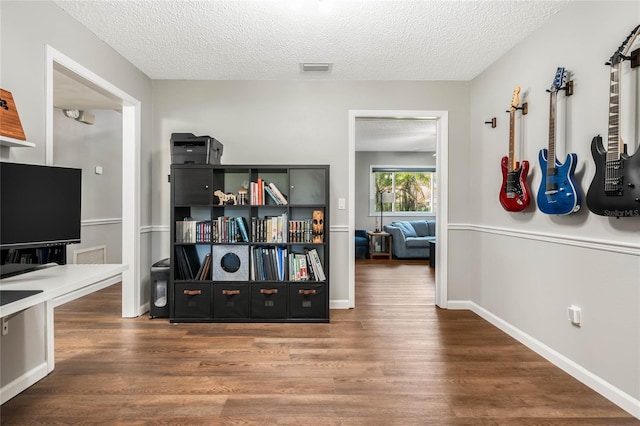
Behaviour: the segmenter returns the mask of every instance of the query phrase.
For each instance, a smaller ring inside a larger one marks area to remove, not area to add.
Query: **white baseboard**
[[[636,399],[580,365],[514,326],[473,302],[468,300],[448,301],[448,309],[465,310],[470,310],[523,344],[578,380],[597,392],[635,417],[640,419],[640,400]]]
[[[26,372],[0,389],[0,404],[3,404],[7,401],[45,377],[48,373],[48,366],[46,360],[32,369]]]
[[[150,302],[146,302],[138,308],[138,316],[141,316],[150,311]]]

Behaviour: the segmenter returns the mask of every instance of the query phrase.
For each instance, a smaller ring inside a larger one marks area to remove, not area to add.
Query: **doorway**
[[[435,301],[437,306],[447,308],[447,260],[446,256],[447,238],[446,232],[448,228],[447,217],[448,195],[447,191],[448,185],[448,180],[446,171],[448,162],[448,113],[444,111],[350,110],[349,115],[349,207],[349,231],[352,236],[355,229],[355,179],[356,121],[360,119],[383,118],[394,119],[400,118],[409,120],[426,119],[434,120],[436,127],[436,171],[438,175],[438,183],[436,221],[436,234],[437,238],[436,253]],[[348,303],[350,308],[355,307],[355,244],[353,238],[349,238],[349,298]]]
[[[134,317],[143,315],[145,308],[141,306],[140,261],[140,213],[139,190],[140,175],[139,168],[140,146],[140,102],[115,86],[50,46],[46,46],[46,77],[45,164],[53,165],[54,140],[53,135],[54,89],[54,70],[74,79],[110,100],[118,103],[122,112],[122,263],[128,265],[128,269],[122,275],[122,317]]]

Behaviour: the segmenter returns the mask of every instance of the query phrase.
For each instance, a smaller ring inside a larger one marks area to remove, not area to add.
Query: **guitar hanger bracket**
[[[521,110],[523,115],[527,115],[528,113],[528,102],[524,102],[521,106],[517,107],[511,107],[516,110]],[[509,110],[505,111],[508,113],[511,111]]]
[[[490,124],[492,129],[497,127],[497,119],[496,117],[492,117],[489,121],[485,121],[484,124]]]
[[[640,48],[639,48],[630,53],[630,64],[631,68],[635,68],[639,66],[640,66]]]
[[[573,95],[574,88],[574,84],[573,80],[569,80],[565,85],[559,89],[565,91],[565,96],[569,96]]]

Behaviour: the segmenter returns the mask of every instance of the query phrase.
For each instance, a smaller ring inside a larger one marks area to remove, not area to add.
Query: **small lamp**
[[[380,216],[381,214],[380,223],[380,232],[383,232],[383,203],[390,203],[394,202],[394,193],[390,192],[381,192],[380,201]]]

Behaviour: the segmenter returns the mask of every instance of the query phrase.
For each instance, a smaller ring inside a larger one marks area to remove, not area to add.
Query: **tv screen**
[[[75,243],[80,243],[81,201],[81,169],[0,162],[0,248],[29,247]]]

